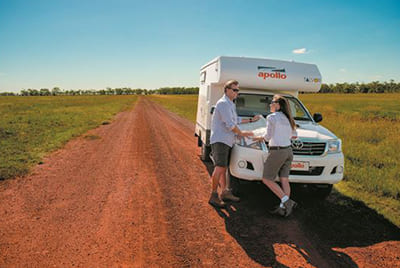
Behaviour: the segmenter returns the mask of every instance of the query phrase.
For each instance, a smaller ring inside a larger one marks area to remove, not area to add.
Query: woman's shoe
[[[292,213],[293,209],[297,207],[297,203],[294,201],[290,199],[288,200],[284,203],[282,204],[284,205],[286,210],[285,213],[285,217],[287,217]]]
[[[286,209],[279,206],[277,206],[277,207],[270,211],[269,212],[269,213],[274,215],[285,216],[286,210]]]

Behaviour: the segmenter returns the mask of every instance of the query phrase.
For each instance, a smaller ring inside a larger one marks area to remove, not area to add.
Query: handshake
[[[254,136],[254,133],[251,131],[241,131],[241,133],[239,135],[243,137],[252,137],[252,140],[255,141],[263,141],[264,139],[264,137],[262,136]]]
[[[241,131],[239,134],[239,136],[246,137],[252,137],[252,139],[256,141],[260,141],[264,139],[263,138],[262,136],[258,137],[255,137],[255,135],[253,131]],[[246,123],[250,123],[255,122],[262,118],[262,115],[255,115],[255,116],[249,119],[244,119],[247,120],[249,121],[245,122]]]
[[[250,137],[254,136],[254,133],[251,131],[241,131],[239,135],[243,137]]]

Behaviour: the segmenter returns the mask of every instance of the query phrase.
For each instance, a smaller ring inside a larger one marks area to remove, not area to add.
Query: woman
[[[260,141],[264,139],[269,142],[269,154],[265,163],[264,162],[263,182],[271,191],[281,199],[280,205],[272,211],[272,213],[287,217],[291,214],[293,209],[297,206],[296,202],[290,199],[290,186],[288,178],[293,158],[293,154],[291,146],[291,138],[297,136],[296,125],[290,111],[287,99],[279,95],[274,95],[273,99],[270,105],[271,114],[267,116],[267,124],[265,136],[255,137],[254,140]],[[281,183],[281,188],[275,181],[277,174]]]

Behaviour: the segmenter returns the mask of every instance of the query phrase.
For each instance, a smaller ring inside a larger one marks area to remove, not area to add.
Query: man
[[[212,152],[212,157],[214,161],[215,168],[211,177],[212,181],[212,191],[209,203],[214,206],[219,207],[225,207],[225,201],[239,201],[240,199],[232,194],[231,190],[227,188],[226,179],[226,171],[229,164],[230,153],[232,147],[235,142],[235,135],[246,137],[253,136],[252,131],[241,131],[237,126],[239,120],[236,111],[236,104],[232,101],[237,98],[239,90],[239,83],[235,80],[229,80],[224,86],[224,94],[217,102],[212,118],[211,133],[210,140]],[[247,119],[242,119],[240,123],[247,123],[258,120],[259,116],[254,116],[253,118]],[[218,196],[218,184],[222,188],[221,197]]]

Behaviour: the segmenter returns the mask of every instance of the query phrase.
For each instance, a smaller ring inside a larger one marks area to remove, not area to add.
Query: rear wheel
[[[204,161],[209,162],[211,161],[210,156],[211,150],[211,146],[208,146],[204,143],[202,143],[201,150],[201,160]]]
[[[201,147],[203,143],[200,136],[198,136],[198,147]]]

